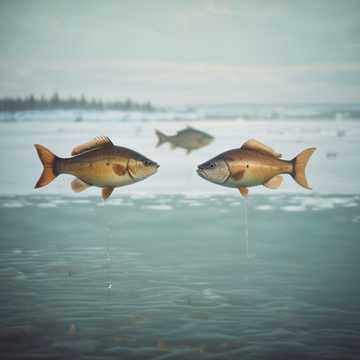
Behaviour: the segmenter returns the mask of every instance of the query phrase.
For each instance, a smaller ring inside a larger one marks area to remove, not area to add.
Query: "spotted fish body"
[[[101,187],[108,187],[106,186],[117,187],[127,185],[140,180],[132,177],[129,162],[130,157],[135,157],[140,155],[129,149],[116,146],[108,148],[91,150],[73,157],[65,159],[61,159],[56,163],[55,172],[59,174],[67,174],[72,175],[90,185]],[[123,174],[119,175],[116,171],[117,167]]]
[[[91,186],[95,186],[103,188],[102,195],[104,199],[110,196],[114,188],[131,184],[142,180],[154,174],[157,170],[159,165],[140,154],[130,149],[123,147],[113,145],[111,141],[106,137],[99,137],[79,146],[75,147],[70,158],[60,158],[51,153],[50,151],[41,145],[35,145],[41,160],[44,166],[44,170],[35,188],[44,186],[51,182],[55,177],[61,174],[68,174],[77,177],[72,183],[72,189],[76,192],[80,192]]]
[[[290,174],[298,184],[310,190],[310,188],[305,176],[305,168],[307,163],[315,148],[310,148],[305,150],[292,160],[284,160],[280,159],[281,155],[269,147],[253,139],[248,141],[240,148],[227,151],[204,163],[198,166],[198,174],[205,179],[211,182],[224,186],[238,188],[242,195],[246,196],[248,193],[248,187],[263,185],[274,190],[282,184],[282,178],[281,174]]]

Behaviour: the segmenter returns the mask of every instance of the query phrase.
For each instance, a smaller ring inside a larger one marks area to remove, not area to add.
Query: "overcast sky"
[[[85,95],[106,98],[118,98],[131,97],[138,100],[148,100],[160,105],[181,104],[252,102],[257,103],[360,102],[360,0],[330,0],[248,1],[238,0],[120,1],[0,0],[0,95],[48,95],[56,91],[63,95]]]

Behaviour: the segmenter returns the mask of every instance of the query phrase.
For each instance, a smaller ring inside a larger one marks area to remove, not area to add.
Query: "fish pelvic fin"
[[[240,193],[243,197],[247,197],[249,192],[248,188],[244,187],[239,187],[238,189]]]
[[[110,196],[112,193],[114,189],[113,187],[104,187],[102,190],[102,196],[103,200],[105,200],[110,197]]]
[[[308,148],[299,154],[292,160],[291,160],[293,167],[292,173],[291,174],[294,179],[298,184],[307,189],[311,190],[311,188],[308,183],[306,178],[305,171],[306,166],[309,160],[309,159],[316,149],[317,148]]]
[[[165,134],[158,130],[155,130],[155,133],[158,138],[158,143],[157,141],[156,147],[158,147],[162,145],[164,143],[168,141],[169,136],[165,135]]]
[[[79,179],[74,179],[71,183],[71,187],[74,192],[81,192],[85,190],[91,186]]]
[[[35,147],[41,162],[42,162],[44,168],[42,173],[40,177],[35,185],[35,189],[36,188],[42,187],[47,185],[59,175],[56,171],[55,167],[56,163],[59,158],[55,155],[49,150],[45,147],[41,145],[35,143]]]

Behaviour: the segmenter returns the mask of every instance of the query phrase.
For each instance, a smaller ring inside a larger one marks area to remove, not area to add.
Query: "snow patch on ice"
[[[9,200],[9,201],[2,203],[0,206],[4,208],[20,208],[24,207],[29,204],[28,203],[23,201],[15,200]]]
[[[144,209],[160,210],[165,211],[172,210],[173,208],[172,206],[163,204],[158,204],[160,205],[148,205],[141,207]]]
[[[52,202],[48,203],[41,203],[37,204],[37,207],[44,208],[56,208],[57,206],[57,204]]]
[[[298,212],[305,211],[306,209],[306,208],[302,206],[288,205],[286,206],[281,207],[282,210],[290,212]]]
[[[256,207],[257,210],[266,211],[273,210],[273,207],[270,205],[260,205]]]
[[[340,207],[354,207],[358,206],[358,204],[353,197],[324,197],[314,196],[316,197],[309,196],[305,197],[297,196],[289,199],[289,203],[292,204],[282,208],[286,210],[290,210],[295,208],[299,208],[298,211],[308,209],[317,211],[322,210],[332,209]]]

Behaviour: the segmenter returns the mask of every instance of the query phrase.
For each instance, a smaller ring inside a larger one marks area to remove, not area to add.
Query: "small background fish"
[[[164,134],[158,130],[155,130],[158,140],[157,147],[161,146],[164,143],[168,142],[173,150],[178,147],[186,150],[187,154],[194,150],[199,149],[208,145],[214,140],[214,137],[202,131],[195,129],[189,126],[184,129],[179,131],[174,135],[170,136]]]

